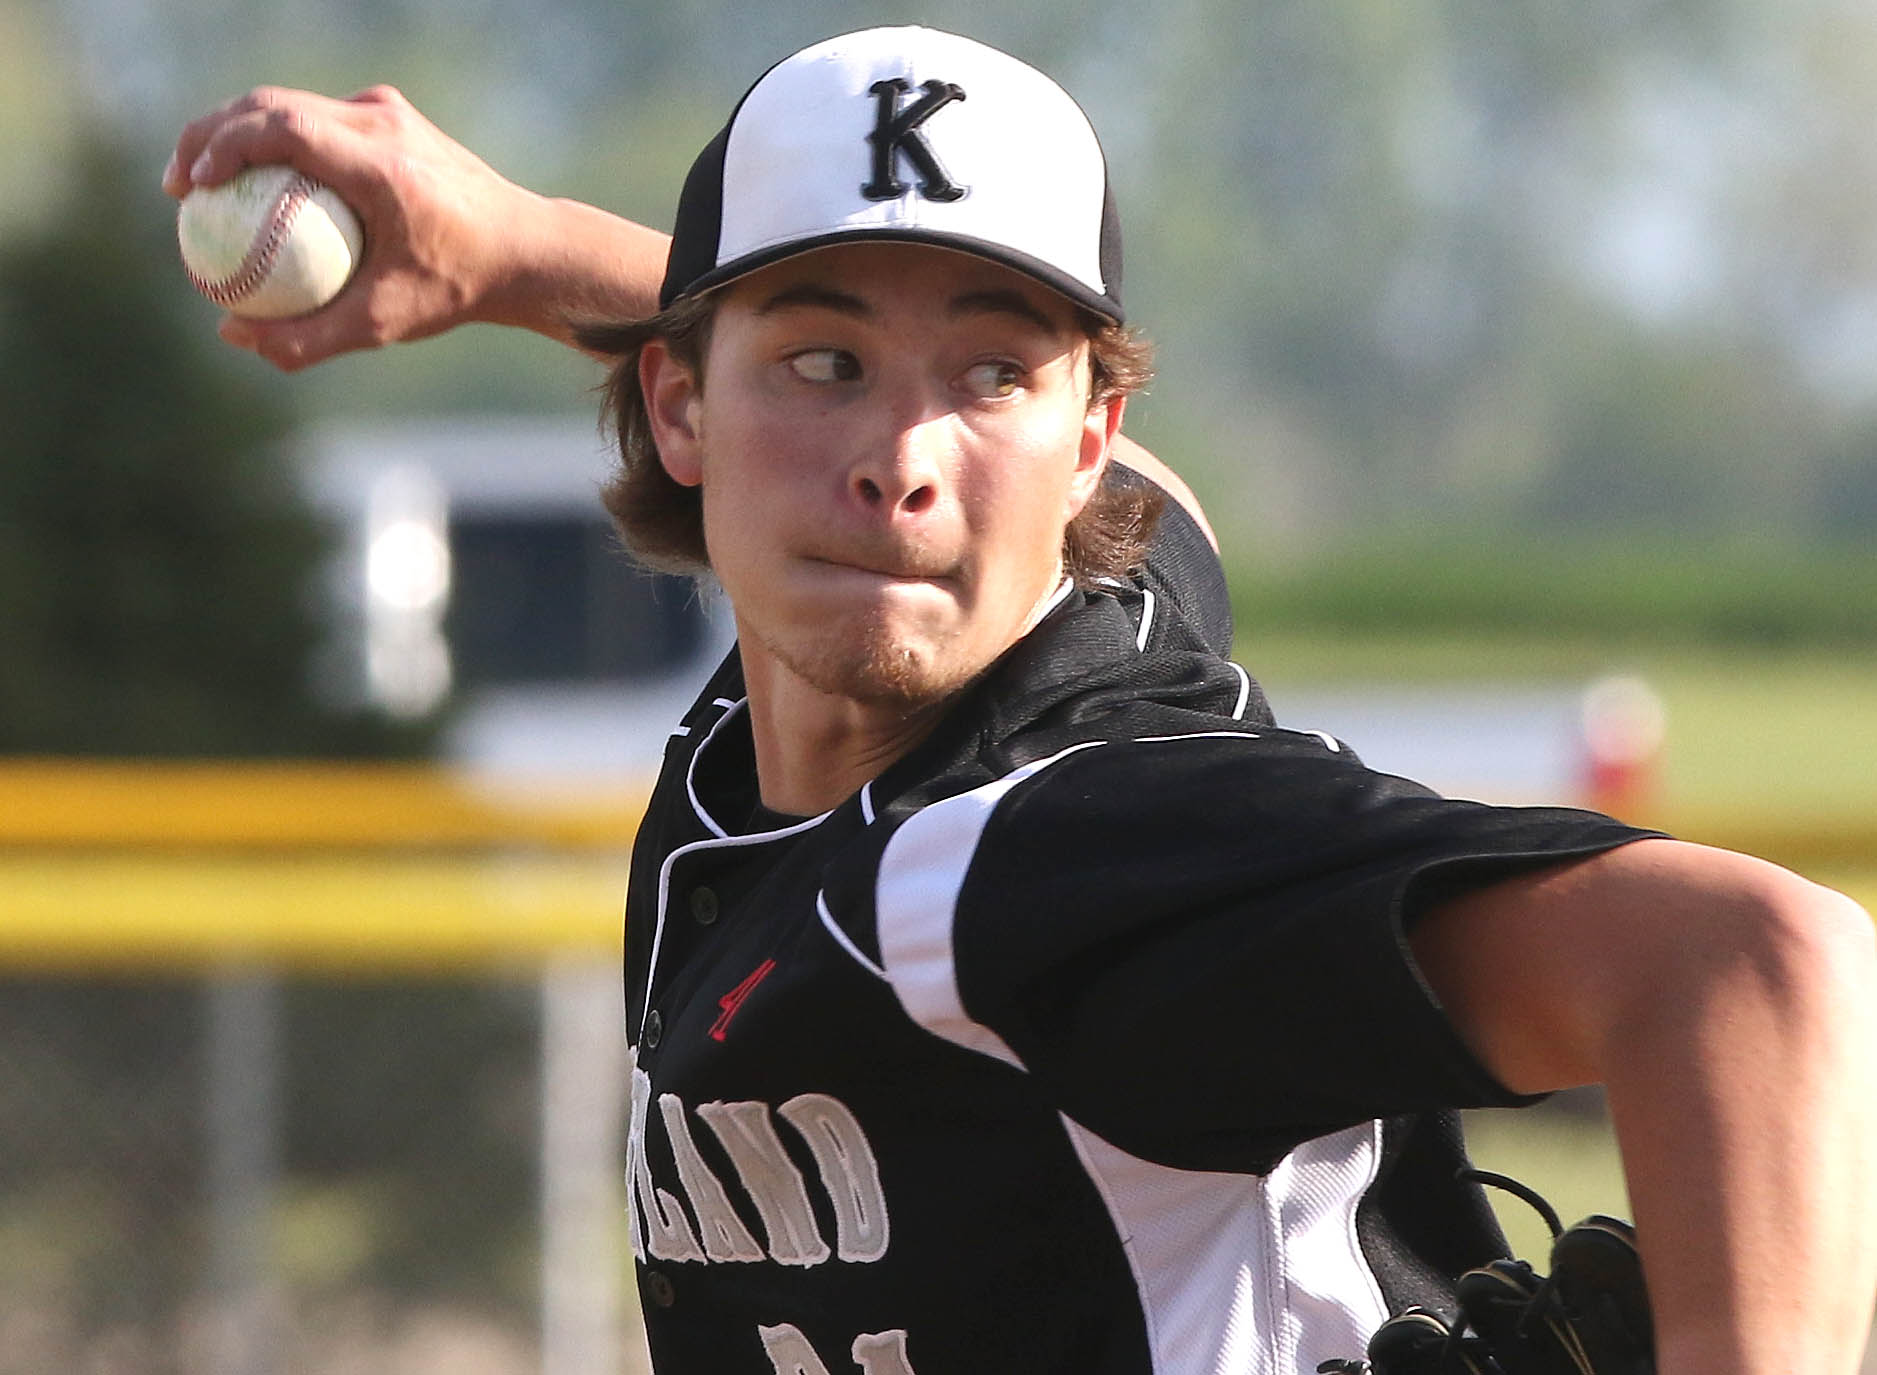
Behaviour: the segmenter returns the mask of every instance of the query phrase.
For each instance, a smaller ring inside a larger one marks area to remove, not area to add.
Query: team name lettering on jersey
[[[792,1325],[782,1324],[757,1329],[776,1375],[831,1375],[829,1368],[818,1356],[804,1335]],[[861,1334],[852,1344],[851,1355],[863,1375],[915,1375],[907,1356],[905,1331],[898,1329],[878,1334]]]
[[[664,1261],[761,1262],[812,1267],[832,1259],[865,1264],[885,1257],[890,1238],[889,1216],[873,1149],[853,1112],[837,1099],[825,1094],[801,1094],[773,1108],[759,1101],[705,1103],[691,1110],[675,1094],[654,1094],[649,1075],[634,1066],[628,1139],[631,1237],[636,1256]],[[804,1143],[815,1165],[815,1184],[831,1207],[835,1222],[835,1240],[830,1247],[815,1216],[809,1182],[787,1151],[776,1126],[777,1117]],[[654,1101],[675,1166],[677,1191],[662,1186],[654,1177],[645,1144]],[[702,1122],[731,1161],[737,1178],[729,1184],[713,1171],[698,1149],[692,1119]],[[734,1187],[751,1206],[765,1235],[759,1243],[731,1201]]]

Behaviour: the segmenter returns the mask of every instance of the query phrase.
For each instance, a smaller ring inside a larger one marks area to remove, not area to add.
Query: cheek
[[[1025,456],[1022,464],[1002,465],[995,481],[987,482],[977,496],[977,516],[990,544],[1005,552],[1004,561],[1012,577],[1027,582],[1052,578],[1060,558],[1064,530],[1081,505],[1072,462],[1073,445],[1055,445]]]
[[[702,447],[700,497],[705,535],[714,566],[721,570],[727,564],[749,567],[760,561],[790,531],[797,531],[812,514],[807,508],[814,476],[803,467],[813,450],[795,428],[768,423],[745,425],[740,416],[720,412],[706,420],[707,441]]]
[[[1064,526],[1072,520],[1093,491],[1099,474],[1088,471],[1083,460],[1088,432],[1083,411],[1074,407],[1057,416],[1046,443],[1038,444],[1025,473],[1024,489],[1019,498],[1036,525]]]

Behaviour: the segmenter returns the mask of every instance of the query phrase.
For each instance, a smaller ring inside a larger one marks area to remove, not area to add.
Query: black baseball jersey
[[[1594,813],[1460,803],[1367,769],[1335,739],[1276,728],[1252,679],[1209,648],[1164,584],[1064,591],[1052,612],[959,701],[931,737],[830,813],[802,820],[762,810],[736,663],[728,663],[674,734],[633,858],[627,929],[627,1009],[632,1058],[628,1201],[651,1353],[659,1371],[729,1375],[1019,1371],[1037,1375],[1297,1375],[1332,1357],[1354,1357],[1389,1310],[1442,1297],[1445,1278],[1504,1250],[1478,1192],[1453,1183],[1461,1150],[1450,1108],[1516,1102],[1460,1044],[1407,955],[1404,931],[1430,900],[1514,868],[1599,851],[1639,834]]]

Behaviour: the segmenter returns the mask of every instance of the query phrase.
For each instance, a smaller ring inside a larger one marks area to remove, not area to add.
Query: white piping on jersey
[[[1136,639],[1136,650],[1144,652],[1156,610],[1156,596],[1149,590],[1142,588],[1143,597],[1141,622]]]
[[[1066,575],[1045,604],[1040,608],[1031,624],[1039,622],[1064,602],[1074,589],[1074,579]]]
[[[742,710],[747,710],[747,698],[734,702],[717,698],[718,703],[728,708],[712,726],[687,763],[685,786],[694,813],[698,820],[718,838],[727,838],[742,842],[757,839],[767,840],[792,835],[818,824],[831,814],[832,809],[786,827],[735,837],[708,812],[698,795],[695,785],[695,774],[698,762],[713,741],[718,732]]]
[[[836,923],[826,902],[825,891],[817,893],[816,909],[822,923],[832,937],[856,962],[883,981],[889,980],[886,971],[868,958],[853,942],[844,930]]]
[[[698,760],[714,738],[748,701],[728,702],[720,698],[713,703],[726,708],[713,724],[687,762],[685,786],[695,816],[717,837],[725,837],[728,833],[706,810],[695,788],[695,774]]]
[[[1204,740],[1225,739],[1253,741],[1263,738],[1258,733],[1245,731],[1208,731],[1162,736],[1138,737],[1134,743],[1147,744],[1169,743],[1187,740]]]
[[[675,847],[664,859],[659,872],[654,930],[645,983],[645,1005],[642,1010],[639,1033],[642,1037],[646,1018],[654,1003],[653,996],[669,901],[670,877],[675,863],[684,856],[707,849],[735,847],[763,843],[801,833],[821,824],[832,812],[825,812],[779,829],[740,835],[729,834],[703,806],[695,787],[695,774],[699,760],[718,732],[748,700],[734,702],[719,698],[717,703],[729,708],[717,721],[696,748],[687,764],[685,787],[696,818],[713,833],[710,837]]]
[[[1236,672],[1241,681],[1239,698],[1231,714],[1234,719],[1243,719],[1251,696],[1252,680],[1247,671],[1235,661],[1228,661],[1228,666]]]
[[[1204,731],[1161,736],[1137,737],[1134,743],[1145,744],[1170,743],[1187,740],[1201,740],[1224,739],[1254,741],[1263,738],[1258,732],[1244,731]],[[1341,753],[1343,746],[1336,738],[1321,730],[1301,730],[1291,733],[1298,736],[1307,736],[1317,739],[1332,753]]]
[[[710,849],[725,849],[762,843],[810,829],[823,821],[830,814],[824,813],[785,829],[751,834],[709,837],[676,847],[666,856],[659,873],[654,931],[645,980],[645,1005],[641,1012],[640,1032],[642,1036],[646,1018],[654,1004],[653,991],[656,986],[657,967],[666,925],[671,873],[676,862],[686,855]]]
[[[871,826],[877,818],[872,798],[872,782],[871,780],[860,788],[858,801],[864,824]]]
[[[1142,618],[1136,639],[1136,650],[1144,652],[1155,612],[1156,604],[1155,593],[1144,587],[1136,587],[1142,597]],[[1110,576],[1104,576],[1095,580],[1100,585],[1126,590],[1132,585]]]

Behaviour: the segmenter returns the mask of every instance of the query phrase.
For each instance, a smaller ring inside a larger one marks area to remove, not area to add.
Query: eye
[[[1011,395],[1020,388],[1024,380],[1024,370],[1016,364],[1005,360],[993,360],[975,364],[966,370],[963,384],[972,395],[984,398],[1001,397]]]
[[[810,349],[790,356],[786,363],[800,379],[813,383],[830,383],[857,380],[861,374],[861,367],[855,355],[846,350],[831,348]]]

